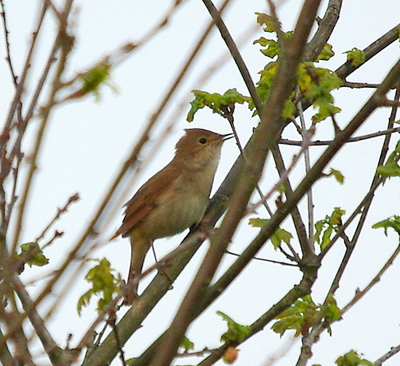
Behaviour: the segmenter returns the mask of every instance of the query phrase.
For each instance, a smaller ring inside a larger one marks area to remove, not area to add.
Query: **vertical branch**
[[[9,33],[5,8],[3,0],[0,0],[1,10],[1,15],[3,19],[4,35],[5,39],[6,51],[7,56],[6,57],[7,64],[9,65],[10,71],[14,85],[16,88],[18,86],[17,79],[14,69],[11,57],[10,45],[9,38]]]
[[[313,201],[312,186],[307,193],[308,219],[308,244],[311,248],[313,244],[314,232],[314,205]],[[304,142],[308,133],[306,127],[305,119],[304,118],[304,114],[301,101],[297,106],[298,107],[302,138]],[[310,157],[310,153],[308,145],[304,152],[305,170],[307,175],[311,167]]]

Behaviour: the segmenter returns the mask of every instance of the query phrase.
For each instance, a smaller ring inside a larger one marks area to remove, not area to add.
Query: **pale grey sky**
[[[55,227],[65,232],[64,236],[45,253],[55,262],[67,254],[70,244],[79,236],[102,195],[125,159],[127,153],[176,75],[209,18],[201,1],[190,0],[181,6],[166,28],[114,71],[110,81],[117,91],[105,86],[97,103],[92,97],[57,108],[53,115],[39,163],[34,194],[30,202],[28,219],[21,240],[31,242],[70,195],[78,191],[81,198]],[[312,363],[332,366],[338,356],[354,348],[372,362],[399,342],[400,264],[398,260],[381,281],[360,304],[346,314],[344,320],[334,325],[332,337],[324,333],[319,343],[314,346]],[[122,0],[113,2],[98,0],[94,1],[77,1],[76,26],[76,47],[69,65],[70,73],[81,72],[125,42],[139,40],[164,13],[170,2]],[[253,261],[228,290],[191,328],[188,335],[198,349],[220,347],[219,337],[226,327],[215,311],[223,311],[241,324],[250,324],[284,295],[299,278],[298,270]],[[397,243],[397,236],[391,233],[387,239],[381,231],[370,229],[371,225],[399,211],[398,180],[388,181],[380,192],[360,242],[337,296],[339,306],[345,305],[358,288],[363,288],[387,259]],[[337,205],[351,213],[365,193],[372,177],[381,140],[364,142],[346,147],[330,165],[345,174],[346,180],[343,187],[332,179],[321,180],[315,188],[316,218],[321,219]],[[339,23],[330,41],[336,54],[332,60],[319,65],[334,69],[345,61],[344,52],[354,47],[362,49],[399,22],[399,5],[397,0],[353,0],[344,2]],[[196,84],[197,79],[226,49],[216,30],[154,131],[153,138],[157,138],[180,103],[190,97],[190,91],[197,88],[222,93],[229,88],[235,87],[244,94],[248,94],[233,61],[229,61],[203,85]],[[125,347],[127,357],[137,356],[168,325],[209,244],[205,244],[163,300]],[[186,127],[206,128],[221,133],[229,133],[229,125],[207,110],[200,111],[191,125],[186,122],[187,105],[173,127],[173,131],[159,148],[155,157],[146,167],[131,190],[130,194],[172,158],[174,145]],[[13,0],[5,2],[8,17],[13,60],[19,74],[29,43],[38,1]],[[75,335],[72,341],[78,340],[87,323],[94,318],[93,307],[84,310],[81,319],[74,310],[78,297],[88,289],[81,275],[68,296],[68,301],[60,312],[53,315],[52,327],[61,343],[70,332]],[[290,342],[290,330],[282,339],[268,328],[241,346],[237,366],[264,366],[272,355],[281,356],[283,347]],[[236,0],[231,5],[224,18],[235,39],[256,19],[254,12],[265,12],[267,2],[260,0]],[[350,77],[351,81],[379,83],[399,57],[399,44],[395,43]],[[371,94],[371,90],[353,91],[345,90],[335,93],[336,103],[343,111],[337,117],[338,124],[344,126]],[[129,262],[129,240],[119,239],[95,252],[96,257],[107,257],[115,268],[125,277]],[[344,249],[338,244],[324,264],[313,292],[315,302],[323,301],[326,286],[331,280]],[[252,41],[262,35],[261,29],[252,36],[242,51],[254,79],[267,61]],[[13,91],[4,58],[4,46],[1,42],[0,93],[0,109],[5,117]],[[292,30],[301,1],[286,0],[277,9],[285,30]],[[258,121],[243,106],[237,110],[236,123],[244,143]],[[215,182],[216,188],[237,156],[237,147],[231,140],[223,147],[221,164]],[[36,83],[55,25],[54,21],[46,21],[49,37],[41,40],[41,51],[35,57],[31,82]],[[249,227],[245,218],[233,240],[231,250],[240,252],[257,231]],[[386,129],[388,110],[374,113],[358,134]],[[297,340],[276,366],[295,365],[300,344]],[[155,242],[159,256],[173,250],[181,236]],[[263,183],[266,191],[277,181],[273,163],[268,160]],[[324,139],[332,136],[332,126],[328,123],[318,131],[316,138]],[[283,259],[267,244],[260,255],[270,258]],[[113,231],[122,220],[122,208],[114,217],[108,230]],[[179,359],[176,364],[196,364],[199,359]],[[25,278],[37,277],[37,269],[27,268]],[[298,166],[293,177],[294,183],[302,178],[302,168]],[[387,362],[385,366],[399,365],[398,356]],[[317,157],[324,149],[314,147],[313,158]],[[297,152],[295,148],[285,148],[289,157]],[[224,269],[234,258],[227,257],[223,264]],[[293,229],[288,219],[284,226],[288,231]],[[284,135],[294,138],[293,131]],[[266,217],[261,208],[258,216]],[[325,1],[320,12],[325,10]]]

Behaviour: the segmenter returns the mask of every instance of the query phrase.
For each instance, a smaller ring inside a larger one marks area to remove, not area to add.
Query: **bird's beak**
[[[227,133],[229,134],[221,135],[222,140],[225,141],[230,139],[234,137],[234,134],[232,133]]]

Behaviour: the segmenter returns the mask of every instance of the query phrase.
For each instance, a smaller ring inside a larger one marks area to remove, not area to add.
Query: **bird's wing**
[[[178,170],[170,168],[170,165],[167,166],[147,181],[126,204],[125,216],[122,225],[117,231],[117,235],[122,235],[122,237],[128,236],[130,231],[147,217],[159,204],[162,196],[165,195],[166,190],[171,186],[179,174]],[[158,186],[157,190],[153,189]]]

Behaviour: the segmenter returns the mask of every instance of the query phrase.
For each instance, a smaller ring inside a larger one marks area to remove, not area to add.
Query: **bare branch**
[[[4,4],[3,0],[0,0],[1,10],[1,15],[3,19],[3,23],[5,40],[7,57],[6,58],[7,64],[9,65],[10,71],[14,85],[15,85],[16,88],[18,85],[16,73],[15,73],[11,57],[10,45],[9,38],[9,32],[7,24],[7,18]]]
[[[67,212],[70,205],[75,202],[79,200],[80,198],[78,193],[73,194],[75,195],[70,196],[65,204],[62,208],[58,208],[57,211],[55,215],[49,223],[44,229],[42,232],[35,240],[37,243],[44,237],[47,232],[61,216],[63,214]]]
[[[382,366],[385,361],[392,357],[396,354],[400,352],[400,345],[398,345],[396,346],[391,348],[390,350],[377,360],[374,363],[375,366]]]
[[[368,134],[355,137],[352,137],[347,140],[346,143],[357,142],[374,138],[389,135],[398,132],[400,132],[400,127],[396,127],[394,128],[390,128],[386,130],[382,131],[378,131],[373,133]],[[302,141],[298,141],[285,139],[281,139],[279,142],[280,144],[285,145],[301,146],[303,142]],[[315,140],[317,141],[312,141],[310,142],[310,146],[325,146],[330,144],[334,140]]]

